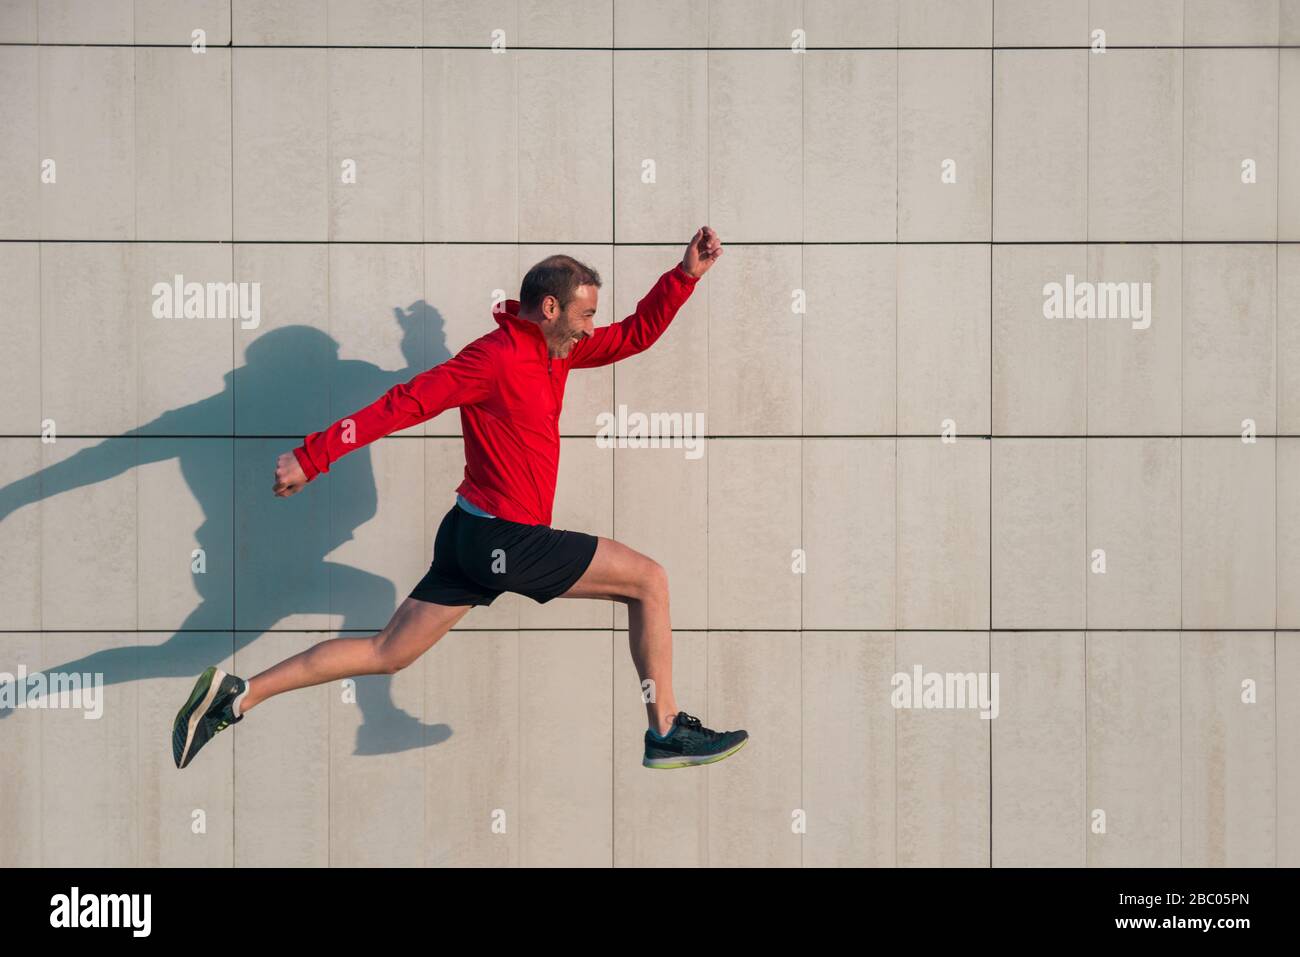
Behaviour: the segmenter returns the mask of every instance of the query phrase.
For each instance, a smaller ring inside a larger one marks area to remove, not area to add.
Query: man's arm
[[[395,386],[370,405],[336,422],[323,431],[311,433],[293,453],[307,482],[329,470],[330,465],[344,455],[387,435],[427,420],[450,408],[475,403],[488,397],[494,376],[494,363],[491,351],[476,340],[449,360],[415,376],[407,382]],[[283,480],[277,467],[277,495]]]
[[[705,225],[692,237],[682,261],[660,277],[653,288],[637,305],[635,313],[623,320],[595,330],[591,336],[575,345],[570,355],[570,368],[585,368],[601,366],[635,355],[649,348],[661,336],[693,291],[698,280],[712,265],[722,253],[722,247],[713,230]]]

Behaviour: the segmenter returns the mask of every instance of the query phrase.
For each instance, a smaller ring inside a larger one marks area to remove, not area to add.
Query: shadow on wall
[[[272,494],[274,452],[249,472],[258,478],[233,485],[265,497],[239,510],[240,524],[236,531],[230,477],[243,457],[235,455],[238,438],[229,446],[201,437],[223,434],[232,407],[237,437],[242,423],[250,436],[292,433],[304,422],[319,422],[318,429],[373,402],[388,389],[449,358],[442,315],[423,300],[392,311],[403,332],[401,350],[407,367],[390,372],[365,361],[339,359],[339,343],[318,329],[299,325],[270,330],[249,344],[244,365],[226,374],[224,391],[162,415],[132,431],[81,450],[62,461],[0,489],[0,521],[23,506],[112,478],[136,466],[174,458],[205,517],[193,539],[207,557],[208,573],[190,575],[200,600],[176,633],[160,645],[113,648],[41,669],[45,672],[103,673],[104,685],[161,677],[197,676],[211,661],[211,641],[201,641],[198,630],[225,630],[231,622],[233,593],[240,609],[233,626],[253,619],[260,627],[234,632],[233,651],[237,653],[285,617],[295,614],[342,613],[341,631],[372,631],[392,615],[398,598],[393,582],[361,569],[324,558],[377,513],[377,496],[369,445],[334,463],[326,479],[285,500]],[[427,725],[394,705],[389,674],[356,678],[356,692],[363,719],[357,733],[355,754],[387,754],[440,743],[453,733],[446,724]],[[328,494],[328,509],[308,508],[311,495]],[[170,726],[157,729],[158,747],[170,739]],[[295,543],[282,560],[275,558],[285,542]],[[301,438],[286,441],[283,452],[301,443]],[[14,713],[13,709],[0,708],[0,720]],[[430,343],[427,358],[422,358],[423,343]],[[220,464],[222,454],[236,461]]]

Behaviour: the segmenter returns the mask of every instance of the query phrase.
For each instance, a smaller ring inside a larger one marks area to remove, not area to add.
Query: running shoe
[[[232,707],[233,702],[248,686],[243,679],[226,673],[215,667],[208,667],[199,678],[189,698],[176,716],[172,736],[173,757],[177,768],[185,768],[201,748],[216,734],[230,725],[243,720],[243,715],[235,716]]]
[[[643,767],[665,769],[687,767],[717,762],[738,751],[749,738],[746,730],[719,732],[703,727],[700,719],[684,712],[678,712],[666,737],[657,739],[649,729],[645,732],[645,748]]]

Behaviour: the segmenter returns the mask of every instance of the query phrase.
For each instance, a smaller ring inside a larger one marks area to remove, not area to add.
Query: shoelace
[[[678,718],[678,723],[687,729],[695,731],[703,734],[710,738],[716,738],[718,733],[704,728],[699,718],[688,714],[684,712],[680,712]]]

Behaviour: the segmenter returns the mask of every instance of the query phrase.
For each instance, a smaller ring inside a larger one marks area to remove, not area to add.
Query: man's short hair
[[[540,261],[529,270],[522,281],[519,301],[521,310],[527,312],[539,307],[543,299],[549,295],[556,298],[563,311],[575,296],[578,287],[584,285],[601,286],[601,279],[595,270],[570,256],[557,254]]]

